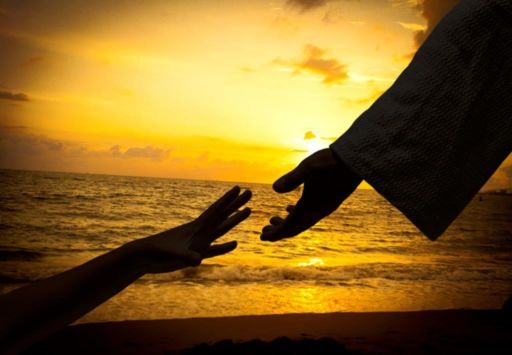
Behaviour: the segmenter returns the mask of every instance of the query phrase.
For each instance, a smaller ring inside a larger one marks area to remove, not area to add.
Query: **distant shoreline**
[[[178,177],[157,176],[135,175],[129,175],[106,173],[83,172],[73,171],[57,171],[45,170],[0,168],[0,171],[4,171],[36,173],[63,174],[89,175],[100,176],[117,177],[140,178],[181,181],[188,181],[211,182],[229,184],[241,184],[239,185],[247,184],[268,186],[272,185],[272,182],[237,181],[205,179],[201,179]],[[496,190],[487,190],[479,191],[478,194],[485,195],[499,195],[512,196],[512,189],[500,189]],[[369,188],[365,187],[364,188],[358,187],[358,189],[365,190],[374,190],[370,185]]]
[[[31,173],[38,173],[61,174],[91,175],[100,176],[116,177],[139,178],[157,179],[164,180],[187,181],[214,182],[218,183],[235,184],[243,184],[266,185],[271,185],[271,183],[260,182],[242,181],[216,180],[205,179],[201,179],[178,177],[155,176],[137,175],[129,175],[106,173],[83,172],[73,171],[56,171],[42,170],[26,169],[22,169],[0,168],[0,171],[24,172]]]
[[[368,353],[494,353],[499,350],[503,353],[509,353],[512,348],[512,320],[510,313],[498,310],[441,310],[435,311],[361,313],[294,314],[211,318],[129,321],[81,324],[69,327],[42,343],[32,348],[33,353],[78,353],[83,354],[106,353],[177,353],[206,342],[205,348],[222,340],[230,339],[235,343],[246,342],[257,339],[268,342],[280,337],[287,337],[293,340],[330,338],[344,345],[350,350],[357,350]]]

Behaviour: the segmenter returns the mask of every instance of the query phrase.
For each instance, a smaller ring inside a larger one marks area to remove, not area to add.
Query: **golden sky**
[[[239,181],[271,182],[314,150],[326,146],[345,131],[351,124],[394,80],[406,66],[420,42],[454,1],[424,0],[364,0],[360,1],[286,0],[263,1],[153,0],[142,1],[56,0],[42,1],[0,1],[0,168],[48,170]],[[494,183],[503,182],[508,176],[500,171]]]

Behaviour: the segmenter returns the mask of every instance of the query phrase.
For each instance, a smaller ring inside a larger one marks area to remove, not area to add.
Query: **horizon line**
[[[137,175],[131,175],[110,173],[88,172],[69,171],[63,170],[52,170],[34,169],[12,168],[8,168],[0,167],[0,170],[16,171],[21,172],[29,172],[52,173],[77,174],[98,175],[102,176],[125,177],[136,177],[156,179],[180,180],[203,181],[226,183],[242,184],[246,183],[251,184],[272,185],[272,183],[250,181],[228,180],[202,179],[196,178],[173,177],[165,176]]]

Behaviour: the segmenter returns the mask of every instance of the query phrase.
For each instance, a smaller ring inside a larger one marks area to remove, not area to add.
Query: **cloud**
[[[336,58],[330,58],[326,57],[327,51],[316,46],[309,44],[304,47],[303,59],[298,61],[289,61],[281,59],[276,59],[272,62],[275,64],[287,66],[291,67],[293,70],[292,75],[297,75],[305,71],[308,72],[319,75],[323,78],[322,82],[327,85],[336,84],[340,84],[346,81],[349,77],[346,65],[341,63]]]
[[[418,3],[418,7],[421,12],[422,16],[426,19],[427,23],[426,29],[422,30],[416,32],[414,39],[417,46],[419,47],[430,34],[440,21],[457,4],[460,0],[423,0]]]
[[[257,71],[257,69],[251,66],[244,66],[240,68],[240,70],[246,73],[253,73]]]
[[[0,99],[15,101],[20,101],[25,102],[30,101],[29,96],[23,93],[15,93],[8,91],[0,91]]]
[[[415,31],[415,37],[414,35],[415,44],[419,47],[430,34],[444,16],[448,14],[453,7],[458,4],[459,0],[387,0],[388,4],[395,7],[411,6],[417,8],[425,19],[427,23],[426,26],[414,23],[398,22],[401,26],[407,29]],[[296,8],[303,12],[309,11],[315,9],[325,6],[327,3],[336,0],[287,0],[287,4],[291,7]]]
[[[339,137],[320,137],[321,140],[323,140],[327,141],[332,142],[336,141]]]
[[[375,88],[373,90],[368,96],[356,99],[343,99],[343,100],[346,104],[356,106],[372,104],[384,93],[384,90],[383,90]]]
[[[42,156],[53,155],[57,155],[61,156],[62,154],[72,150],[74,146],[66,142],[54,139],[41,135],[32,134],[27,131],[26,127],[20,126],[0,126],[0,149],[1,147],[0,161],[9,160],[20,162]]]
[[[315,139],[317,136],[311,131],[307,131],[304,136],[304,140],[308,140]]]
[[[109,152],[115,157],[126,158],[143,158],[150,159],[156,161],[161,161],[167,158],[171,149],[163,149],[155,147],[148,145],[144,147],[131,147],[122,152],[120,145],[115,145],[110,148]]]
[[[30,66],[31,66],[43,61],[45,59],[41,56],[33,56],[31,57],[30,57],[21,63],[20,66],[25,66],[23,67]]]
[[[287,3],[288,5],[301,10],[302,11],[306,11],[314,9],[323,6],[327,3],[328,0],[288,0]]]
[[[123,160],[134,159],[156,162],[161,162],[167,159],[169,155],[170,149],[165,149],[148,145],[140,147],[129,147],[123,150],[120,145],[115,145],[110,148],[94,148],[81,142],[69,140],[63,140],[51,138],[40,134],[31,133],[30,130],[22,126],[0,126],[0,165],[7,167],[18,167],[25,164],[29,167],[40,167],[46,165],[55,166],[56,163],[60,168],[65,167],[67,163],[75,163],[79,165],[81,161],[94,161],[103,160],[110,161],[114,159],[122,158]]]
[[[402,22],[398,22],[399,25],[406,29],[416,31],[425,31],[427,28],[427,26],[415,23]]]

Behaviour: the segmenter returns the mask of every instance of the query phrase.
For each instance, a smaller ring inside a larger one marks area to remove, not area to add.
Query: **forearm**
[[[510,152],[512,131],[512,107],[509,96],[512,91],[512,65],[510,61],[512,54],[512,2],[503,0],[483,1],[467,0],[462,2],[438,26],[420,49],[410,65],[387,92],[366,112],[354,124],[331,148],[356,172],[400,210],[425,234],[432,239],[437,238],[457,216]]]
[[[228,253],[237,247],[236,241],[213,245],[214,241],[224,235],[250,215],[250,209],[238,210],[251,199],[251,192],[248,190],[241,193],[239,186],[235,186],[214,203],[197,218],[190,222],[132,242],[66,272],[35,283],[0,297],[0,353],[11,353],[18,352],[74,321],[122,290],[146,273],[156,273],[171,272],[190,266],[198,266],[203,259]]]
[[[6,351],[17,351],[51,334],[81,317],[128,286],[144,274],[144,266],[138,262],[136,246],[132,242],[94,259],[82,265],[65,272],[10,292],[0,298],[0,349]]]

